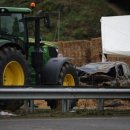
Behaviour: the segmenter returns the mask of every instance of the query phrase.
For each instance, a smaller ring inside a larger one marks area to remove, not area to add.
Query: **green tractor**
[[[43,42],[41,42],[40,37],[40,20],[43,19],[45,26],[48,27],[49,25],[49,18],[47,13],[42,13],[42,15],[35,16],[31,16],[28,14],[31,14],[31,9],[27,8],[4,7],[0,7],[0,86],[3,87],[24,87],[32,85],[33,87],[37,87],[42,86],[42,87],[49,86],[55,87],[56,86],[73,86],[78,85],[78,77],[75,69],[71,63],[70,62],[69,58],[63,57],[57,57],[56,47],[48,45]],[[23,103],[23,101],[13,100],[0,100],[0,109],[6,109],[15,110],[20,107]],[[33,29],[34,27],[34,36],[35,38],[34,43],[30,43],[28,33],[29,32],[28,28],[28,24],[31,20],[35,23]],[[48,100],[48,104],[53,108],[56,108],[59,101],[55,100]]]

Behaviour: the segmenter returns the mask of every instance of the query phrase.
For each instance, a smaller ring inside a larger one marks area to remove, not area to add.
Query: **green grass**
[[[0,116],[0,118],[3,118],[1,119],[6,118],[71,118],[86,117],[114,117],[115,115],[115,117],[119,116],[117,117],[122,116],[130,116],[130,110],[106,110],[102,111],[92,110],[88,110],[84,109],[82,110],[77,110],[74,112],[65,112],[65,113],[55,110],[36,110],[32,113],[26,113],[22,112],[22,113],[17,112],[16,115],[18,115],[14,117],[6,116]]]

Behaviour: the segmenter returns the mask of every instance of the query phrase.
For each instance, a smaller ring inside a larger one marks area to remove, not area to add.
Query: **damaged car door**
[[[129,80],[130,75],[130,71],[128,66],[126,65],[128,64],[123,63],[121,64],[117,64],[116,68],[117,74],[117,82],[118,86],[124,87],[128,87],[130,84],[130,78]]]

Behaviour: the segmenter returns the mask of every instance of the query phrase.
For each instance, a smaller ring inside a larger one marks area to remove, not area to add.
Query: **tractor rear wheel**
[[[24,56],[21,52],[21,51],[11,47],[8,47],[0,49],[0,86],[5,87],[21,87],[28,83],[29,81],[29,68],[26,60]],[[13,111],[19,108],[23,103],[23,101],[21,100],[0,100],[0,109],[8,109]]]
[[[69,63],[65,63],[62,67],[62,68],[59,75],[59,80],[58,84],[63,86],[66,87],[73,87],[79,84],[79,81],[78,76],[73,66]],[[49,99],[48,104],[52,109],[57,109],[61,110],[62,103],[61,100],[50,100]],[[71,108],[75,106],[76,104],[76,100],[70,100],[70,106]]]

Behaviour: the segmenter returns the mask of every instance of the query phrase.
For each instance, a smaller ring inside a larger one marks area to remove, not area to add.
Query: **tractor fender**
[[[25,53],[25,52],[23,48],[19,45],[15,43],[10,42],[12,41],[6,40],[0,40],[0,48],[7,47],[15,47],[20,50],[21,50],[24,55]]]
[[[11,41],[10,40],[0,39],[0,46],[2,46],[6,44],[11,43]]]
[[[63,65],[66,63],[69,63],[70,58],[64,57],[58,57],[56,58],[51,58],[46,64],[43,69],[43,74],[42,72],[43,76],[43,84],[53,84],[53,85],[58,83],[59,75]]]

